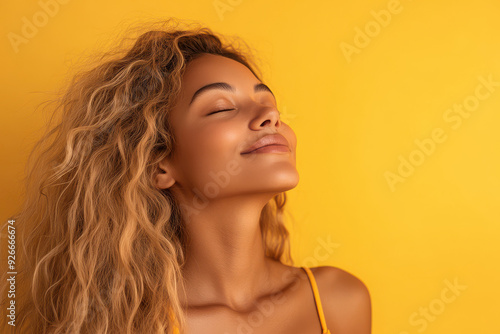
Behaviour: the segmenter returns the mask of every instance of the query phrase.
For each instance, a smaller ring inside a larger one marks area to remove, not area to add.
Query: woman
[[[283,219],[286,191],[295,187],[299,180],[295,164],[297,140],[293,130],[281,120],[274,94],[262,80],[249,54],[206,28],[179,29],[168,19],[161,28],[144,33],[121,55],[112,57],[74,79],[57,106],[62,113],[59,123],[40,140],[27,181],[26,200],[23,209],[13,217],[18,227],[18,243],[26,248],[20,259],[24,259],[19,279],[28,293],[18,298],[17,325],[32,333],[298,333],[366,334],[371,332],[371,308],[368,290],[358,278],[339,268],[326,266],[313,268],[294,267],[290,254],[288,235]]]

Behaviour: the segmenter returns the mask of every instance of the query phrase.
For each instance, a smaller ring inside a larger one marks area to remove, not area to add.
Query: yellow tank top
[[[313,291],[316,307],[322,330],[322,334],[331,334],[330,330],[327,327],[322,306],[319,293],[315,279],[313,274],[311,270],[307,267],[301,267],[306,273]],[[179,329],[178,328],[174,326],[174,333],[178,334],[179,333]],[[171,317],[172,320],[175,320],[175,317]],[[170,315],[173,316],[173,314]]]
[[[315,279],[313,274],[311,270],[307,267],[301,267],[307,274],[308,277],[312,288],[316,305],[316,307],[322,330],[322,334],[331,334],[330,330],[327,327],[321,302],[319,293]]]

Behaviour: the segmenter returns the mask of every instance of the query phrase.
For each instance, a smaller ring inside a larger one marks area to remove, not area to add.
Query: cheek
[[[216,126],[207,126],[200,129],[195,135],[197,144],[195,149],[199,154],[201,159],[206,162],[231,159],[234,158],[236,153],[239,153],[238,149],[241,139],[241,133],[236,126],[232,126],[229,123],[225,124],[219,124]]]
[[[295,133],[291,127],[284,123],[282,123],[284,127],[283,131],[282,129],[282,134],[285,136],[289,143],[291,147],[292,148],[296,148],[297,140]]]
[[[239,152],[242,150],[241,145],[242,138],[241,133],[236,126],[231,126],[228,124],[219,124],[216,126],[208,125],[197,129],[196,131],[191,131],[189,135],[182,136],[182,163],[184,171],[190,174],[189,178],[193,179],[192,181],[196,183],[203,182],[210,177],[210,173],[215,173],[225,169],[228,162],[229,161],[239,157]]]

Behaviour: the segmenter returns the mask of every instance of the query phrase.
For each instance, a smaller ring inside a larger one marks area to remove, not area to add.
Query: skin
[[[292,129],[282,121],[273,94],[267,91],[254,92],[254,85],[260,82],[246,66],[234,60],[217,55],[205,54],[188,64],[182,79],[181,95],[170,116],[177,145],[174,157],[161,161],[155,181],[159,189],[169,188],[181,205],[190,241],[187,247],[186,263],[182,268],[187,294],[178,293],[187,314],[188,333],[284,333],[319,334],[321,329],[310,284],[305,272],[299,268],[286,265],[265,256],[259,223],[260,214],[266,203],[279,193],[292,189],[298,184],[299,176],[296,167],[296,137]],[[318,286],[327,325],[332,334],[371,334],[371,303],[367,288],[358,278],[340,268],[325,266],[311,268]],[[241,155],[240,153],[264,135],[278,133],[288,140],[290,151]],[[200,87],[215,82],[226,82],[234,87],[234,92],[218,89],[208,90],[201,94],[190,104],[193,95]],[[215,183],[213,174],[226,175],[225,182]],[[222,109],[233,109],[212,114],[208,113]]]

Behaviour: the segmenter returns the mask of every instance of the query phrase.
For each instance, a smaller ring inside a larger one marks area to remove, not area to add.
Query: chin
[[[278,192],[288,191],[294,188],[298,185],[299,179],[299,174],[295,171],[287,172],[281,171],[276,173],[269,173],[265,178],[260,180],[263,188],[267,188],[272,189]]]

